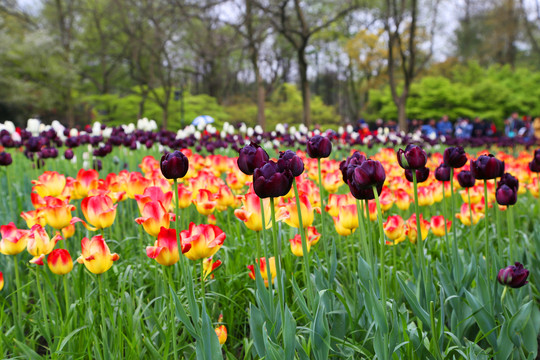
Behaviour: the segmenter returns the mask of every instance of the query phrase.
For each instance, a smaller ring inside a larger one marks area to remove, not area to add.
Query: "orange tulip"
[[[47,205],[40,210],[44,218],[46,223],[53,228],[58,230],[62,229],[66,227],[70,224],[72,217],[71,211],[75,210],[75,206],[68,204],[68,200],[61,200],[57,198],[48,196],[44,198]]]
[[[227,338],[227,328],[224,326],[226,325],[221,325],[217,327],[216,326],[215,331],[219,341],[220,345],[222,345],[226,342]],[[220,314],[218,322],[220,323],[223,322],[223,316],[221,315]]]
[[[160,264],[166,266],[171,266],[178,262],[180,258],[178,247],[177,234],[175,229],[167,229],[164,227],[161,228],[154,246],[148,246],[146,249],[147,256],[156,260]],[[182,244],[182,253],[184,253],[191,248],[191,244]]]
[[[226,235],[220,228],[214,225],[205,225],[207,224],[195,225],[192,221],[189,226],[189,230],[185,230],[181,231],[180,235],[183,246],[190,244],[191,248],[185,254],[186,257],[191,260],[197,260],[209,257],[215,254],[220,249],[224,242]]]
[[[261,276],[264,281],[266,288],[269,285],[268,280],[268,275],[267,268],[271,269],[270,270],[271,282],[273,283],[276,276],[276,271],[275,258],[270,256],[269,261],[268,267],[267,264],[266,258],[262,257],[264,258],[256,259],[256,262],[259,266]],[[254,280],[256,279],[254,265],[249,265],[246,267],[250,270],[249,277]]]
[[[445,235],[445,220],[443,216],[442,215],[438,215],[431,218],[430,226],[434,235],[437,236],[441,237]],[[446,223],[446,227],[448,232],[449,232],[452,224],[452,220],[447,220]]]
[[[262,220],[262,215],[261,211],[260,200],[258,196],[254,193],[248,193],[242,198],[243,205],[241,209],[237,209],[233,212],[237,218],[244,222],[248,229],[255,231],[260,231],[263,229]],[[265,216],[265,220],[266,224],[265,228],[271,228],[271,219],[270,212],[271,212],[269,199],[263,199],[263,203]]]
[[[202,279],[205,280],[210,276],[211,279],[214,279],[214,275],[213,272],[222,264],[221,260],[217,260],[215,261],[210,257],[203,260],[203,270]]]
[[[98,187],[99,173],[95,170],[92,169],[88,170],[80,169],[74,182],[73,183],[72,195],[72,199],[82,199],[88,196],[89,191]]]
[[[315,227],[308,227],[306,230],[306,241],[307,239],[306,245],[308,253],[310,252],[311,246],[316,244],[319,241],[321,234],[318,233]],[[291,246],[291,250],[294,255],[298,257],[303,257],[303,252],[302,243],[300,234],[296,234],[294,238],[289,240]]]
[[[117,204],[113,204],[112,199],[107,196],[100,195],[84,198],[81,204],[81,208],[84,215],[87,220],[96,229],[89,229],[91,230],[107,228],[112,225],[116,216],[116,210]]]
[[[33,189],[38,195],[42,197],[51,196],[55,197],[61,195],[64,188],[66,184],[66,177],[54,171],[46,171],[38,177],[38,180],[32,180],[32,184],[34,184]]]
[[[113,264],[113,262],[119,259],[119,255],[115,253],[111,254],[110,250],[101,235],[96,235],[90,240],[86,237],[81,240],[81,244],[82,252],[81,256],[77,259],[78,263],[83,263],[89,271],[95,274],[100,274],[105,272],[111,268]]]
[[[134,220],[138,223],[136,224],[142,225],[144,229],[149,235],[153,237],[157,237],[160,232],[160,229],[163,227],[169,229],[171,217],[174,221],[175,217],[173,214],[169,214],[166,209],[161,202],[156,202],[152,201],[145,204],[142,212],[142,216]]]
[[[53,250],[57,242],[63,237],[58,233],[51,239],[42,226],[37,224],[32,227],[28,236],[27,246],[27,250],[33,257],[29,262],[38,265],[43,265],[43,258]]]
[[[300,228],[300,223],[297,208],[296,200],[293,198],[287,203],[283,205],[278,209],[277,216],[277,220],[284,220],[290,227]],[[312,207],[307,195],[302,194],[299,195],[300,205],[303,227],[306,228],[311,226],[314,220],[314,214],[313,209],[320,213],[320,209]]]
[[[218,202],[215,201],[215,197],[209,190],[203,189],[199,189],[197,194],[193,202],[195,205],[198,212],[203,215],[208,215],[214,212]]]
[[[55,249],[48,255],[47,260],[47,264],[50,270],[55,274],[60,275],[64,275],[70,272],[73,268],[73,262],[71,257],[68,251],[64,249]]]
[[[405,233],[411,243],[416,243],[418,237],[417,230],[417,223],[416,214],[414,214],[407,220]],[[420,217],[422,241],[424,241],[427,237],[430,226],[429,222],[423,219],[423,215],[420,213]]]
[[[29,230],[23,230],[17,229],[14,223],[12,221],[7,225],[3,225],[0,227],[0,231],[2,238],[0,242],[0,253],[7,255],[15,255],[20,253],[26,248],[29,232]]]
[[[407,236],[406,237],[405,230],[405,223],[402,217],[398,215],[392,215],[394,216],[389,216],[387,220],[383,225],[384,232],[390,241],[386,241],[388,245],[395,245],[405,240]]]

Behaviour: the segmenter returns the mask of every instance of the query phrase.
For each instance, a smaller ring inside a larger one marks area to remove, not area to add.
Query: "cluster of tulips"
[[[434,236],[449,238],[451,229],[454,235],[454,252],[457,241],[453,216],[465,226],[473,226],[485,217],[486,238],[484,255],[489,264],[490,259],[488,223],[489,209],[497,206],[496,217],[502,210],[507,213],[510,233],[514,232],[512,205],[516,204],[517,196],[527,191],[538,198],[540,182],[540,149],[533,154],[523,153],[517,159],[501,152],[496,156],[482,152],[475,160],[460,147],[447,148],[443,153],[430,156],[419,146],[409,144],[404,150],[383,149],[369,160],[362,152],[354,151],[342,162],[328,159],[332,151],[332,143],[327,137],[316,135],[308,140],[306,151],[282,151],[275,160],[255,142],[240,149],[238,158],[219,155],[202,156],[187,149],[164,154],[160,161],[150,156],[145,157],[139,166],[142,172],[122,171],[108,174],[103,180],[97,170],[80,170],[75,178],[67,177],[54,171],[46,171],[33,182],[31,199],[34,209],[20,214],[29,229],[18,229],[13,222],[1,227],[0,254],[16,255],[26,250],[32,257],[29,261],[37,266],[36,275],[45,263],[53,274],[66,275],[74,268],[66,240],[76,235],[76,226],[83,226],[89,232],[100,232],[95,236],[82,238],[77,262],[83,264],[92,274],[104,274],[120,256],[111,252],[106,241],[106,232],[117,220],[117,208],[121,202],[135,202],[140,216],[133,220],[153,239],[144,248],[147,256],[165,267],[181,262],[183,271],[187,271],[188,261],[201,261],[201,286],[221,266],[221,261],[214,258],[226,239],[224,231],[217,226],[215,213],[233,209],[236,218],[257,234],[255,264],[246,264],[251,278],[261,277],[268,288],[277,278],[277,291],[281,307],[285,306],[280,237],[277,221],[299,230],[289,241],[291,253],[303,259],[306,277],[310,274],[309,254],[319,241],[323,244],[323,259],[330,254],[324,232],[325,213],[332,217],[336,234],[347,238],[359,228],[363,254],[372,264],[376,255],[383,265],[386,246],[396,246],[408,239],[415,246],[421,263],[425,261],[423,247],[430,230]],[[500,269],[497,279],[501,284],[516,288],[527,284],[528,271],[518,262],[513,266]],[[429,221],[424,219],[430,206],[451,196],[452,214],[433,215]],[[380,232],[379,253],[372,252],[364,231],[373,222],[378,222]],[[196,209],[203,224],[185,223],[180,211],[191,206]],[[260,240],[265,230],[272,228],[272,258],[265,241]],[[215,331],[222,345],[227,337],[227,329],[221,324]],[[454,209],[457,191],[461,188],[463,204],[456,214]],[[315,211],[321,215],[321,234],[315,226]],[[83,217],[73,216],[77,199]],[[410,217],[403,218],[412,203],[416,209]],[[381,288],[385,288],[385,273],[380,271]],[[511,244],[508,259],[513,261],[514,250]],[[0,271],[0,290],[5,282]],[[421,216],[419,209],[422,205],[426,209]],[[306,279],[309,294],[311,281]],[[398,212],[385,218],[388,212]]]

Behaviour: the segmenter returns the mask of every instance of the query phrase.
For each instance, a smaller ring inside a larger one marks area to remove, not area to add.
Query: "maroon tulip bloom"
[[[264,149],[255,143],[251,143],[247,145],[239,151],[239,156],[237,162],[239,168],[244,174],[249,175],[253,175],[255,169],[261,167],[269,160],[269,156]]]
[[[466,188],[474,187],[476,179],[470,171],[461,171],[457,176],[458,181],[461,187]]]
[[[277,197],[286,195],[290,191],[293,181],[293,175],[289,169],[281,169],[275,161],[270,160],[261,167],[254,170],[253,177],[253,187],[255,192],[260,198]]]
[[[406,179],[410,182],[414,182],[412,170],[413,171],[415,171],[417,182],[417,183],[421,183],[426,181],[428,178],[430,173],[429,168],[425,167],[422,168],[414,170],[408,169],[405,170],[405,175]]]
[[[345,160],[341,162],[339,167],[342,173],[342,177],[344,182],[347,183],[349,178],[348,173],[350,172],[352,177],[352,172],[354,172],[354,167],[361,165],[363,162],[367,160],[365,156],[356,150],[352,155]],[[350,167],[351,171],[348,170]]]
[[[374,198],[373,186],[377,187],[377,191],[380,195],[383,185],[386,178],[385,171],[382,165],[379,161],[370,160],[366,160],[359,165],[353,164],[348,166],[346,171],[347,175],[347,183],[353,196],[358,199],[365,199],[369,200]]]
[[[6,152],[1,152],[0,155],[0,166],[7,166],[12,164],[12,158],[10,153]]]
[[[399,149],[397,155],[397,159],[400,166],[404,169],[412,169],[416,170],[424,168],[427,162],[427,155],[425,151],[420,147],[416,145],[409,144],[405,149],[406,150]]]
[[[521,263],[515,262],[515,266],[509,266],[500,270],[498,274],[497,279],[500,284],[514,288],[519,288],[523,286],[528,283],[527,279],[529,275],[529,270],[525,269]]]
[[[164,177],[168,179],[176,179],[183,178],[186,174],[189,169],[189,160],[180,150],[176,150],[172,153],[166,153],[162,156],[160,164],[161,171]]]
[[[465,152],[462,147],[458,146],[459,147],[450,147],[445,150],[443,156],[443,160],[446,165],[453,168],[460,168],[464,166],[467,162],[467,157]]]
[[[277,163],[281,170],[289,169],[294,177],[296,177],[302,174],[304,170],[304,164],[301,158],[297,156],[295,152],[291,150],[287,150],[284,152],[280,152],[280,156]]]
[[[444,164],[439,165],[435,171],[435,178],[439,181],[443,182],[450,181],[451,169],[452,168],[448,166],[443,163]]]
[[[529,168],[531,172],[540,173],[540,162],[537,162],[534,160],[529,163]]]
[[[308,155],[312,158],[328,158],[332,150],[332,144],[330,140],[326,137],[320,135],[316,135],[308,140],[307,145],[307,151]]]
[[[71,148],[67,148],[69,149],[66,149],[64,153],[64,157],[66,160],[70,160],[73,159],[74,155],[74,153],[72,149]]]
[[[482,155],[475,161],[471,159],[471,164],[470,168],[473,175],[477,180],[485,180],[494,179],[500,177],[504,174],[505,166],[505,162],[501,161],[496,158],[491,154],[487,155]]]
[[[504,184],[500,186],[499,186],[496,191],[496,199],[498,204],[506,206],[513,205],[517,202],[517,189],[513,188],[510,188],[508,185]]]
[[[509,187],[513,189],[517,192],[519,188],[519,180],[513,176],[509,173],[504,173],[497,185],[499,187],[503,185],[507,185]]]

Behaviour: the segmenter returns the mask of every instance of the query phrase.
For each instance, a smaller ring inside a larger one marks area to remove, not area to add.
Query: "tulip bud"
[[[70,160],[73,159],[74,155],[74,153],[72,149],[71,148],[67,148],[69,149],[66,149],[64,153],[64,157],[66,160]]]
[[[12,158],[10,153],[6,152],[1,152],[0,155],[0,166],[7,166],[11,164],[12,164]]]
[[[510,188],[507,184],[503,184],[497,188],[496,193],[496,199],[498,204],[506,206],[510,205],[514,205],[517,201],[517,189],[513,188]]]
[[[280,169],[277,163],[270,160],[260,168],[256,168],[253,174],[253,187],[255,192],[260,198],[277,197],[286,195],[290,191],[293,181],[293,175],[289,169]]]
[[[424,168],[427,162],[427,155],[425,151],[420,147],[416,145],[409,144],[405,149],[406,150],[399,149],[397,155],[398,162],[400,166],[404,169],[420,169]]]
[[[527,279],[529,274],[529,270],[525,269],[521,263],[515,262],[515,266],[509,266],[500,270],[498,274],[497,279],[500,284],[514,288],[519,288],[523,286],[528,283]]]
[[[443,163],[435,170],[435,178],[439,181],[443,182],[450,181],[450,179],[451,167],[448,166]]]
[[[257,144],[252,142],[252,143],[246,146],[239,151],[239,156],[237,162],[239,168],[244,174],[248,175],[252,175],[255,169],[263,166],[269,159],[269,157],[265,150]]]
[[[220,345],[222,345],[226,342],[227,338],[227,329],[225,325],[221,325],[217,327],[216,326],[215,331],[219,341]],[[223,322],[223,315],[220,315],[219,318],[218,322]]]
[[[55,274],[60,275],[64,275],[70,272],[73,268],[73,262],[71,257],[68,251],[64,249],[55,249],[48,255],[47,260],[47,264],[50,270]]]
[[[280,156],[277,163],[280,169],[283,171],[286,169],[289,169],[294,177],[296,177],[302,174],[304,170],[304,164],[301,158],[297,156],[295,152],[290,150],[284,152],[280,152]]]
[[[462,147],[458,146],[459,147],[450,147],[444,150],[443,158],[444,164],[452,168],[460,168],[465,165],[467,161],[467,157],[465,152]]]
[[[354,165],[360,165],[365,161],[367,160],[365,156],[356,150],[352,155],[345,160],[340,163],[339,167],[342,173],[342,177],[344,182],[347,183],[348,179],[348,170],[349,166]]]
[[[417,183],[421,183],[426,181],[428,179],[429,175],[429,168],[426,167],[414,170],[415,171]],[[405,172],[405,177],[409,182],[413,182],[414,181],[412,171],[414,171],[410,169],[406,169]]]
[[[320,135],[316,135],[308,140],[307,145],[307,151],[308,155],[312,158],[328,158],[332,150],[332,144],[330,140],[326,137]]]
[[[189,160],[180,150],[176,150],[172,153],[165,153],[162,157],[160,163],[161,172],[165,178],[170,179],[176,179],[183,178],[186,174],[189,169]]]
[[[461,187],[466,188],[474,187],[476,179],[470,171],[461,171],[457,176],[458,181]]]

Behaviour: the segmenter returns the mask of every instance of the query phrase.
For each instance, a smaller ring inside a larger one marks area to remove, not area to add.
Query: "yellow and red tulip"
[[[89,271],[95,274],[100,274],[105,272],[111,268],[113,264],[113,262],[119,260],[119,255],[115,253],[111,254],[110,250],[101,235],[96,235],[90,240],[86,237],[81,240],[81,244],[82,252],[81,256],[77,259],[78,263],[83,263]]]
[[[455,216],[466,226],[471,226],[471,217],[469,204],[465,203],[463,203],[460,209],[460,213],[456,214]],[[484,218],[484,214],[482,213],[473,205],[472,210],[472,219],[473,225],[478,223],[480,219]]]
[[[145,204],[152,201],[155,202],[161,202],[165,209],[170,210],[173,196],[173,192],[169,191],[164,193],[160,187],[154,186],[150,186],[143,191],[145,192],[141,195],[135,195],[135,199],[137,203],[140,213],[142,214]]]
[[[226,342],[227,338],[227,330],[226,326],[222,324],[215,328],[215,331],[219,341],[220,345],[222,345]],[[220,323],[224,322],[223,321],[223,315],[220,315],[218,321]]]
[[[161,202],[150,201],[145,204],[142,212],[142,216],[134,220],[138,223],[136,224],[142,225],[144,229],[149,235],[153,237],[157,237],[162,227],[169,229],[171,217],[174,221],[175,217],[173,214],[169,214],[166,209]]]
[[[58,233],[51,239],[45,230],[41,225],[37,224],[33,226],[28,235],[27,246],[27,250],[33,257],[29,262],[38,265],[43,265],[43,258],[51,252],[54,248],[57,242],[63,237]]]
[[[262,215],[261,211],[260,200],[258,196],[254,193],[248,193],[242,198],[243,205],[241,209],[237,209],[233,212],[237,218],[244,222],[247,227],[251,230],[256,231],[260,231],[263,229],[262,220]],[[263,203],[265,216],[265,220],[266,224],[265,228],[271,228],[270,203],[269,199],[263,199]]]
[[[69,204],[67,199],[63,200],[53,197],[48,196],[44,198],[46,206],[40,209],[42,215],[48,225],[55,229],[60,230],[68,226],[72,218],[71,212],[75,210],[75,206]]]
[[[89,190],[98,188],[99,174],[97,171],[92,169],[88,170],[81,169],[78,173],[76,178],[72,185],[72,199],[82,199],[88,196]]]
[[[32,184],[34,184],[33,189],[39,196],[43,198],[47,196],[54,196],[52,197],[60,196],[66,184],[66,177],[54,171],[46,171],[38,177],[38,180],[32,180]]]
[[[134,199],[136,195],[142,195],[147,187],[152,186],[152,180],[145,178],[141,173],[137,172],[130,172],[128,180],[126,183],[126,193],[129,198]]]
[[[38,224],[42,226],[46,226],[46,221],[40,209],[37,210],[34,210],[26,212],[21,212],[20,216],[25,220],[28,228],[31,229],[34,225]]]
[[[73,262],[71,257],[68,251],[64,249],[54,249],[47,257],[47,264],[51,272],[58,275],[64,275],[70,272],[73,268]]]
[[[215,201],[215,197],[209,190],[203,189],[199,189],[195,198],[193,202],[195,205],[198,212],[203,215],[208,215],[214,212],[217,205],[217,201]]]
[[[417,223],[416,214],[414,214],[406,221],[406,228],[405,233],[411,243],[416,243],[418,237],[417,228]],[[424,220],[422,214],[420,214],[420,221],[422,240],[423,242],[427,237],[430,226],[430,223],[426,220]]]
[[[202,280],[205,280],[210,276],[211,279],[214,279],[214,275],[213,272],[222,264],[221,260],[216,260],[214,261],[212,257],[210,257],[203,260],[203,269]]]
[[[217,203],[217,207],[218,211],[224,211],[229,207],[235,206],[236,200],[229,187],[225,185],[221,185],[215,197]]]
[[[400,210],[405,211],[409,209],[411,201],[411,199],[409,195],[405,190],[401,189],[397,189],[394,194],[395,196],[395,202],[397,206]]]
[[[310,252],[311,246],[316,244],[319,240],[321,235],[317,232],[316,228],[312,226],[306,229],[306,245],[308,253]],[[290,242],[291,250],[294,255],[298,257],[303,257],[303,252],[301,236],[300,234],[296,234],[294,238],[289,240]]]
[[[0,270],[0,292],[3,289],[4,285],[4,277],[2,272]]]
[[[227,235],[218,227],[214,225],[206,225],[208,224],[195,225],[192,221],[189,226],[189,230],[185,230],[181,231],[180,235],[183,246],[191,245],[191,248],[184,255],[191,260],[197,260],[213,256],[222,246]]]
[[[269,268],[271,281],[273,283],[276,276],[276,270],[275,259],[274,257],[270,257],[267,265],[266,258],[262,257],[264,258],[256,259],[256,262],[259,266],[261,276],[264,281],[266,288],[269,284],[268,279],[268,273],[267,268]],[[249,277],[254,280],[256,279],[255,270],[254,265],[251,264],[246,267],[250,270]]]
[[[300,223],[297,208],[296,200],[293,198],[287,203],[286,203],[279,208],[277,214],[277,220],[284,220],[290,227],[300,228]],[[304,228],[311,226],[314,220],[314,210],[320,213],[320,209],[312,207],[307,195],[302,194],[299,195],[300,203],[300,207],[302,219],[302,223]]]
[[[161,228],[154,246],[148,246],[146,249],[147,256],[156,260],[160,265],[169,266],[173,265],[179,261],[180,257],[178,246],[177,234],[175,229],[168,229],[162,226]],[[191,248],[191,244],[182,244],[182,253],[184,253]]]
[[[387,221],[383,225],[383,229],[385,234],[390,241],[386,241],[388,245],[395,245],[403,241],[407,238],[406,234],[405,223],[402,217],[398,215],[394,215],[388,217]]]
[[[101,229],[109,227],[113,224],[116,216],[117,203],[115,205],[110,197],[102,195],[97,196],[93,196],[83,199],[81,206],[82,211],[88,223],[95,227],[94,229],[90,228],[83,222],[84,225],[90,230]],[[73,218],[71,223],[79,221],[83,221],[77,218]]]
[[[28,236],[30,231],[17,229],[14,223],[12,221],[7,225],[3,225],[0,227],[0,231],[2,238],[0,242],[0,253],[7,255],[15,255],[20,253],[26,248],[27,244]]]
[[[441,237],[445,235],[445,220],[443,216],[442,215],[438,215],[431,218],[430,226],[432,231],[435,236]],[[449,232],[451,228],[452,222],[451,220],[446,220],[446,231],[448,231]]]

